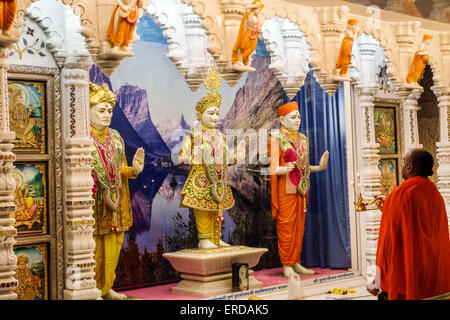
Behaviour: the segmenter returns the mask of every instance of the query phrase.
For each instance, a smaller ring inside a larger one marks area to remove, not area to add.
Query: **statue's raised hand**
[[[133,167],[133,174],[136,176],[140,174],[143,170],[144,169],[145,153],[144,149],[141,147],[142,148],[138,148],[133,158],[132,169]]]
[[[327,166],[327,164],[329,157],[329,153],[327,150],[322,156],[319,163],[320,170],[325,170]]]

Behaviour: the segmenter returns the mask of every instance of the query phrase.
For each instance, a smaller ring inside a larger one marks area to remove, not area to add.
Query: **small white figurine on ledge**
[[[186,133],[179,154],[180,164],[191,165],[191,169],[182,190],[182,200],[180,206],[194,209],[195,218],[199,241],[198,249],[209,249],[230,246],[221,239],[221,227],[223,220],[222,211],[230,209],[234,206],[234,200],[231,189],[227,181],[227,167],[230,163],[229,154],[225,137],[217,128],[219,119],[219,108],[221,104],[222,98],[218,91],[221,85],[221,76],[213,67],[204,82],[205,86],[209,91],[196,105],[197,118],[201,123],[200,127],[193,128]],[[236,158],[230,164],[236,163],[245,157],[245,140],[238,145]]]
[[[310,275],[316,272],[306,268],[300,264],[305,220],[307,209],[308,193],[310,185],[310,173],[322,171],[326,169],[329,156],[329,151],[324,152],[318,166],[310,166],[309,159],[309,144],[306,136],[298,132],[301,120],[297,102],[290,102],[278,108],[277,112],[281,123],[281,128],[272,132],[269,141],[270,174],[272,217],[276,222],[278,239],[278,246],[280,259],[283,266],[283,276],[288,277],[294,272],[304,275]]]
[[[251,54],[255,51],[258,41],[258,37],[262,30],[259,15],[264,6],[260,0],[255,0],[249,7],[250,11],[246,12],[241,20],[240,29],[234,46],[232,52],[232,69],[238,72],[253,72],[256,70],[251,66]]]
[[[138,20],[143,14],[143,0],[116,0],[117,5],[113,12],[107,32],[108,39],[110,40],[113,45],[113,50],[128,50],[129,45],[133,38],[133,36]]]
[[[344,37],[341,43],[341,45],[336,63],[334,79],[342,81],[349,81],[352,79],[347,75],[352,56],[352,50],[353,44],[356,38],[360,35],[360,31],[358,25],[358,19],[349,19],[347,23],[347,27],[345,31]]]
[[[422,88],[418,83],[424,70],[430,59],[429,51],[433,37],[432,35],[424,35],[422,43],[419,49],[415,53],[409,70],[406,79],[407,84],[406,87],[418,88]]]

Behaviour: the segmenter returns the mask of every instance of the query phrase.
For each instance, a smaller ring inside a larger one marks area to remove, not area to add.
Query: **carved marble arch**
[[[91,0],[56,0],[73,8],[73,12],[80,17],[82,28],[81,33],[88,38],[90,38],[96,35],[97,29],[94,23],[96,11],[87,9],[95,8],[95,2]],[[15,30],[19,27],[24,24],[23,18],[27,10],[33,3],[46,1],[44,0],[22,0],[18,1],[18,5],[15,19],[14,24]]]
[[[224,79],[228,82],[230,86],[234,86],[243,74],[230,71],[231,65],[231,52],[235,39],[227,38],[227,34],[230,34],[231,24],[224,25],[224,20],[230,21],[231,19],[239,27],[240,20],[245,12],[245,5],[251,1],[227,1],[223,0],[215,2],[204,0],[181,0],[192,7],[194,12],[200,16],[203,20],[203,25],[206,31],[208,38],[208,43],[207,48],[213,57]],[[281,1],[271,1],[266,3],[261,13],[261,22],[278,17],[287,19],[298,27],[305,37],[306,41],[310,48],[311,57],[310,62],[315,69],[322,69],[322,57],[320,39],[320,32],[318,24],[314,19],[316,15],[312,14],[307,16],[299,10],[297,5]]]
[[[364,35],[370,36],[375,39],[379,46],[381,47],[384,54],[385,72],[391,81],[391,86],[392,84],[394,90],[398,90],[398,82],[402,80],[398,76],[399,72],[399,68],[396,61],[395,52],[396,51],[394,48],[396,45],[394,38],[390,35],[383,33],[382,28],[380,27],[374,27],[369,24],[370,20],[367,20],[363,27],[362,34],[358,38]],[[379,60],[375,63],[382,63]]]
[[[387,54],[386,50],[377,39],[370,34],[363,33],[355,39],[353,46],[351,63],[349,69],[349,75],[354,83],[358,85],[376,87],[385,92],[393,93],[396,91],[397,77],[394,77],[392,71],[394,63],[392,59],[388,58],[393,54]]]
[[[310,71],[309,64],[311,54],[305,38],[303,34],[299,29],[297,25],[293,23],[286,18],[280,18],[276,17],[265,21],[262,27],[261,39],[266,43],[266,47],[271,57],[271,63],[269,67],[274,73],[280,82],[289,99],[293,99],[303,85],[307,74]]]
[[[212,57],[206,48],[207,44],[207,37],[206,32],[202,25],[202,18],[193,12],[193,8],[189,5],[184,3],[180,0],[153,0],[149,5],[145,7],[144,13],[153,18],[158,25],[163,29],[163,36],[168,40],[168,50],[167,57],[174,63],[176,67],[185,78],[192,91],[196,91],[202,83],[214,61]]]
[[[79,31],[81,28],[80,19],[74,12],[72,8],[60,2],[56,2],[52,0],[41,0],[34,3],[27,9],[25,13],[31,20],[35,21],[45,34],[47,38],[47,47],[58,65],[62,69],[67,54],[75,52],[79,53],[83,52],[87,55],[88,53],[86,47],[85,39]]]

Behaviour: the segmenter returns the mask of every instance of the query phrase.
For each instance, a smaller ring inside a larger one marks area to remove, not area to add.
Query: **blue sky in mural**
[[[166,38],[164,38],[161,27],[157,25],[153,18],[148,16],[144,15],[140,20],[137,26],[137,30],[136,31],[139,36],[141,41],[154,42],[168,45]]]

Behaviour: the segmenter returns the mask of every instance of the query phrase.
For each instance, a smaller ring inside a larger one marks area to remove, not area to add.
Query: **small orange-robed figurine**
[[[347,28],[345,32],[344,38],[342,41],[340,49],[338,58],[336,64],[336,74],[343,76],[347,74],[349,66],[351,62],[353,42],[359,34],[358,25],[358,21],[355,19],[350,19],[347,24]]]
[[[418,85],[417,83],[420,78],[423,71],[429,60],[429,54],[428,56],[429,48],[433,36],[429,35],[424,35],[422,44],[418,51],[415,52],[408,74],[406,80],[408,84]]]
[[[258,40],[258,36],[261,31],[261,23],[258,15],[264,6],[261,2],[261,0],[254,0],[250,7],[250,11],[245,13],[241,21],[239,32],[232,53],[232,69],[239,72],[251,71],[252,72],[256,70],[250,66],[251,62],[250,56],[256,48]]]
[[[5,35],[9,34],[7,32],[11,27],[14,20],[15,15],[17,6],[17,0],[0,0],[0,27]]]
[[[122,47],[128,47],[130,41],[132,40],[134,31],[142,9],[143,5],[142,0],[116,0],[117,5],[111,17],[110,23],[107,31],[107,35],[109,39],[114,46],[114,48]]]

